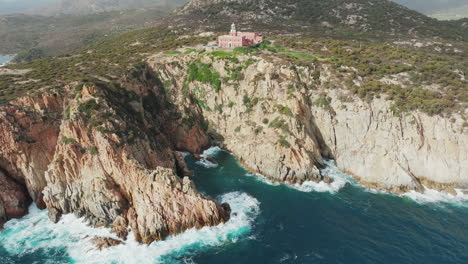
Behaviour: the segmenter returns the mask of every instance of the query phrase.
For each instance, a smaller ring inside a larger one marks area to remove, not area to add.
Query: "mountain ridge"
[[[325,1],[289,0],[282,1],[276,0],[191,0],[177,11],[171,20],[175,19],[177,24],[182,24],[188,27],[199,27],[204,29],[219,30],[226,27],[229,23],[236,22],[242,27],[248,29],[256,28],[269,31],[287,33],[309,33],[313,32],[341,36],[370,36],[380,38],[418,37],[433,37],[460,40],[466,40],[468,36],[467,30],[442,21],[437,20],[388,0],[337,0]]]

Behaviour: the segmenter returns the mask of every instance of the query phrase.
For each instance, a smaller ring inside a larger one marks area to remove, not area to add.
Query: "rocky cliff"
[[[72,213],[86,218],[92,226],[109,226],[120,238],[125,239],[131,229],[138,241],[149,243],[194,227],[217,225],[228,220],[230,209],[197,192],[190,179],[183,158],[177,151],[184,151],[196,154],[215,144],[234,153],[246,167],[274,181],[298,184],[308,181],[331,181],[327,176],[321,174],[325,159],[334,159],[338,166],[369,187],[395,192],[412,190],[423,191],[425,186],[451,192],[456,188],[466,188],[468,184],[468,132],[463,112],[454,112],[451,116],[429,115],[417,110],[396,114],[391,101],[379,96],[362,100],[348,89],[350,73],[343,73],[327,59],[316,59],[306,54],[284,49],[276,54],[271,46],[254,54],[240,52],[208,51],[190,49],[149,56],[146,63],[140,63],[117,81],[89,79],[59,87],[49,87],[15,100],[0,108],[0,189],[0,223],[25,214],[32,199],[40,208],[48,208],[51,221],[58,221],[62,215]],[[302,60],[290,59],[299,56]]]
[[[180,104],[197,103],[209,123],[211,132],[219,145],[233,152],[249,168],[273,180],[294,183],[299,183],[309,180],[329,180],[320,175],[319,169],[323,166],[323,159],[335,159],[339,167],[353,175],[365,185],[373,188],[400,193],[410,190],[424,191],[424,186],[451,192],[456,188],[466,188],[468,183],[468,151],[468,132],[462,116],[455,114],[451,117],[432,116],[415,110],[398,118],[392,109],[390,101],[377,98],[369,102],[362,100],[345,89],[346,84],[340,74],[326,63],[315,63],[304,66],[293,65],[283,58],[272,56],[248,56],[220,57],[215,54],[175,56],[158,55],[151,58],[149,62],[171,89],[173,95]]]
[[[276,181],[294,183],[300,183],[310,180],[319,181],[323,179],[318,169],[323,167],[323,157],[329,159],[333,157],[314,122],[308,99],[306,88],[302,86],[304,82],[313,83],[311,69],[306,69],[307,79],[301,80],[296,69],[280,63],[269,62],[259,57],[241,56],[237,58],[221,59],[215,57],[192,55],[180,57],[168,57],[163,55],[151,58],[150,62],[171,91],[175,101],[180,105],[196,104],[202,112],[204,117],[208,120],[213,142],[234,153],[247,167]]]
[[[8,193],[1,196],[0,216],[3,221],[26,214],[28,197],[32,197],[38,205],[47,207],[52,221],[58,221],[62,215],[71,213],[85,217],[93,226],[109,226],[120,237],[125,239],[130,229],[138,241],[145,243],[163,239],[169,235],[176,234],[193,227],[200,228],[207,225],[216,225],[229,219],[229,205],[221,205],[197,192],[190,179],[182,174],[183,162],[175,151],[182,150],[197,153],[210,145],[206,132],[201,127],[202,118],[188,107],[185,115],[189,115],[194,124],[189,128],[182,123],[182,116],[172,104],[166,100],[162,86],[151,72],[144,65],[140,65],[127,75],[121,85],[94,80],[78,83],[40,95],[29,96],[18,100],[1,109],[1,166],[5,173],[0,175],[0,180],[8,182]],[[26,186],[28,194],[21,191]]]
[[[342,170],[349,172],[365,185],[370,187],[398,193],[413,189],[424,192],[424,186],[453,193],[455,188],[468,188],[468,132],[464,124],[463,118],[457,114],[450,118],[443,118],[439,116],[429,116],[423,113],[415,112],[398,117],[393,116],[389,102],[383,99],[377,99],[369,104],[357,99],[352,102],[342,102],[338,99],[345,91],[336,90],[328,93],[331,100],[330,106],[333,112],[321,108],[315,107],[313,112],[318,126],[323,134],[327,144],[332,149],[337,163]]]

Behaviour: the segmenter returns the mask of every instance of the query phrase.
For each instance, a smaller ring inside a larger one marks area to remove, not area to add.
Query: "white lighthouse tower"
[[[237,32],[236,25],[234,22],[231,26],[231,28],[230,35],[233,36],[237,36]]]

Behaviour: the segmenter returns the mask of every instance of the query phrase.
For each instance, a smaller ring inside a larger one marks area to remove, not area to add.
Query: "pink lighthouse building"
[[[231,48],[247,46],[255,44],[262,43],[263,41],[263,37],[260,33],[256,32],[237,32],[235,24],[232,24],[230,34],[228,35],[219,36],[218,40],[218,44],[220,48]]]

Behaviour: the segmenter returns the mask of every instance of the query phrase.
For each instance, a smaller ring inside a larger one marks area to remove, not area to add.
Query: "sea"
[[[204,153],[216,159],[217,164],[206,161],[196,161],[193,156],[186,154],[188,165],[194,172],[193,180],[201,192],[221,202],[228,202],[232,208],[232,217],[227,223],[212,227],[206,227],[199,230],[193,229],[150,245],[141,245],[131,239],[125,244],[101,251],[95,250],[88,240],[94,236],[113,236],[108,229],[87,227],[83,220],[71,215],[65,215],[58,224],[52,224],[47,218],[47,212],[31,206],[29,215],[19,220],[10,220],[0,234],[0,263],[196,263],[200,264],[269,263],[388,263],[459,264],[468,263],[468,197],[460,192],[456,196],[428,189],[422,194],[413,192],[400,195],[390,194],[364,188],[337,168],[331,160],[323,172],[335,180],[330,184],[308,182],[302,185],[293,185],[272,183],[260,175],[253,174],[241,166],[234,156],[220,148],[211,148]]]
[[[8,55],[0,55],[0,67],[2,67],[3,66],[14,58],[14,56]]]

